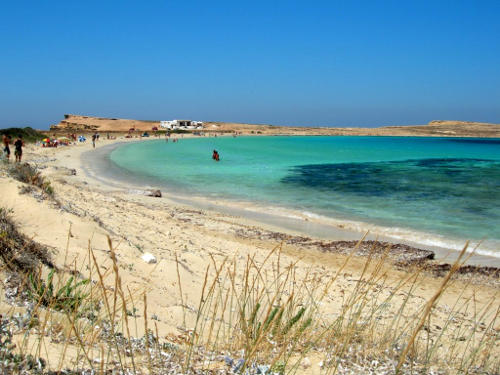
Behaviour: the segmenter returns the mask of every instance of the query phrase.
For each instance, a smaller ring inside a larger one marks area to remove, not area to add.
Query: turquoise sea
[[[136,176],[185,194],[242,202],[267,210],[276,210],[300,217],[344,223],[347,227],[362,231],[367,228],[396,237],[408,238],[417,242],[455,248],[461,247],[466,239],[485,241],[481,248],[482,254],[500,257],[500,139],[393,137],[230,137],[182,139],[176,143],[163,140],[127,144],[117,148],[110,155],[111,161]],[[214,148],[220,153],[220,163],[211,159]]]

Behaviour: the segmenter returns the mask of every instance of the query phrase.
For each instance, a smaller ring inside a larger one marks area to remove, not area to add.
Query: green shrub
[[[10,135],[13,140],[22,135],[22,137],[25,142],[33,143],[37,141],[41,140],[46,137],[43,133],[34,129],[30,127],[26,127],[24,128],[11,128],[1,129],[0,132],[1,134]]]
[[[58,287],[54,285],[54,278],[55,270],[51,270],[48,275],[46,281],[42,279],[40,273],[36,274],[30,273],[29,278],[28,295],[35,303],[55,310],[69,312],[77,311],[89,295],[89,294],[85,292],[85,286],[89,283],[90,279],[85,279],[77,281],[72,275],[62,287]]]

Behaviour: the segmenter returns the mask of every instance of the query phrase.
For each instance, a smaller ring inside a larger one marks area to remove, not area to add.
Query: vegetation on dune
[[[43,133],[30,127],[19,128],[13,127],[15,128],[10,128],[0,129],[0,134],[10,135],[14,141],[18,136],[21,136],[25,142],[35,142],[47,137]]]
[[[449,286],[465,254],[465,249],[429,299],[424,301],[414,293],[423,281],[421,269],[409,272],[396,282],[389,283],[385,267],[388,251],[383,255],[372,253],[367,257],[360,276],[347,288],[339,282],[356,249],[332,275],[316,268],[299,273],[300,261],[284,264],[279,245],[262,259],[249,254],[243,262],[239,257],[209,258],[200,299],[196,306],[188,306],[182,282],[185,270],[177,260],[177,283],[170,292],[178,295],[183,315],[181,334],[160,334],[156,325],[157,316],[148,314],[147,293],[141,289],[131,290],[123,283],[114,246],[109,238],[108,267],[102,267],[90,245],[83,259],[54,271],[45,261],[18,270],[25,273],[18,287],[27,291],[17,296],[30,306],[23,318],[11,313],[0,319],[0,340],[6,343],[0,353],[0,364],[23,365],[26,372],[59,371],[64,368],[65,373],[198,374],[301,374],[311,363],[310,358],[314,358],[321,374],[383,373],[410,374],[496,374],[500,370],[498,321],[500,309],[494,298],[478,306],[475,298],[459,294],[454,304],[444,309],[436,305]],[[0,216],[2,253],[14,254],[29,249],[26,238],[21,236],[3,209]],[[60,355],[44,358],[39,350],[50,342],[59,344]],[[142,327],[145,334],[138,336],[138,327]],[[37,345],[30,345],[30,337],[36,339]],[[15,344],[15,337],[23,337],[19,344]],[[3,257],[5,267],[11,257]]]
[[[49,249],[32,240],[18,231],[17,227],[13,220],[9,211],[4,208],[0,208],[0,266],[12,272],[21,274],[25,274],[33,272],[42,264],[51,268],[54,267],[49,254]]]
[[[43,279],[40,271],[36,273],[30,273],[28,276],[29,281],[27,289],[28,296],[37,304],[54,309],[54,310],[70,312],[78,311],[84,303],[88,301],[89,294],[84,292],[85,286],[89,283],[90,279],[83,279],[79,281],[71,275],[66,282],[61,285],[56,285],[62,283],[55,283],[54,278],[55,269],[52,269],[49,273],[46,280]]]
[[[23,293],[26,275],[43,265],[49,268],[53,268],[48,249],[30,239],[18,231],[9,211],[0,207],[0,275],[8,277],[0,283],[0,290],[5,293],[5,297],[12,298]],[[17,373],[41,373],[45,367],[45,362],[42,358],[34,356],[30,353],[19,350],[14,340],[15,333],[20,331],[29,330],[36,322],[30,306],[25,314],[14,313],[6,315],[0,314],[0,373],[4,374]],[[0,304],[7,302],[0,297]]]
[[[46,178],[42,176],[36,165],[34,165],[27,163],[15,163],[7,166],[7,170],[8,174],[17,180],[25,183],[32,186],[35,186],[41,189],[43,193],[51,197],[55,194],[53,188],[50,183]],[[30,189],[25,187],[22,192],[29,192]]]

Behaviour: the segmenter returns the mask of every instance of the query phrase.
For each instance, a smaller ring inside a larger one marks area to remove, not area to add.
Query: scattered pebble
[[[157,258],[153,255],[149,253],[146,253],[142,255],[141,258],[143,261],[149,264],[157,263]]]

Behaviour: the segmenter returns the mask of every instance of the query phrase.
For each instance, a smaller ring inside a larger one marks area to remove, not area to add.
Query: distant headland
[[[463,121],[443,120],[434,120],[425,125],[393,126],[386,126],[374,128],[338,127],[300,127],[224,122],[203,122],[203,132],[275,135],[342,135],[395,136],[428,136],[451,137],[500,137],[500,124]],[[86,116],[80,115],[66,114],[59,123],[50,127],[51,131],[91,132],[95,131],[106,132],[128,132],[131,128],[140,131],[149,131],[156,127],[160,129],[160,121],[140,120]]]

